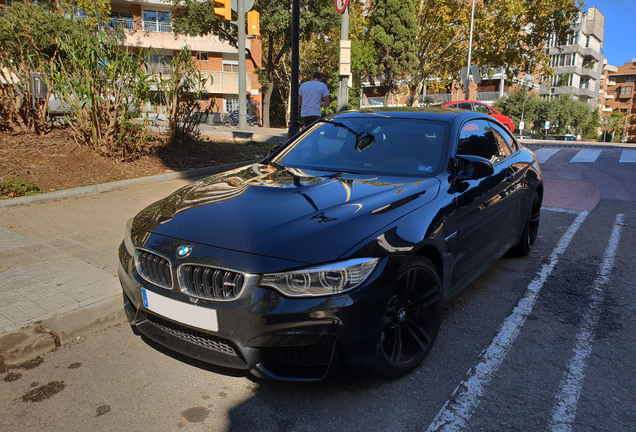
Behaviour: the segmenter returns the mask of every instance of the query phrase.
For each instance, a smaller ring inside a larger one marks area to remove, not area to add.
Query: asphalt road
[[[403,379],[391,381],[372,379],[362,382],[332,382],[306,385],[264,382],[207,369],[157,349],[132,334],[126,323],[89,336],[83,343],[61,348],[33,362],[0,375],[0,431],[17,431],[295,431],[636,431],[636,284],[636,194],[636,164],[625,160],[622,149],[605,149],[591,162],[571,161],[579,155],[579,148],[560,148],[553,152],[538,151],[545,158],[542,167],[548,188],[536,247],[527,258],[503,258],[446,307],[439,340],[421,367]]]

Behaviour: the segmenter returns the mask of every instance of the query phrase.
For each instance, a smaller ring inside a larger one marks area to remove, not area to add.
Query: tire
[[[532,249],[537,239],[540,220],[541,199],[537,192],[535,191],[532,198],[530,208],[527,216],[525,220],[523,230],[519,241],[510,251],[513,256],[526,256]]]
[[[388,303],[382,326],[378,357],[378,374],[387,378],[396,378],[406,375],[419,365],[427,355],[433,345],[438,333],[441,321],[442,311],[442,291],[441,280],[435,267],[430,261],[424,258],[417,258],[407,263],[401,267],[396,276],[392,295]]]

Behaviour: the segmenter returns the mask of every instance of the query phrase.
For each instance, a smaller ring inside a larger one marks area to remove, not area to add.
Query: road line
[[[561,149],[555,148],[540,148],[534,151],[534,152],[537,158],[537,160],[540,164],[546,162],[549,158],[560,150]]]
[[[600,155],[602,150],[597,149],[583,149],[578,152],[570,161],[572,163],[582,162],[587,163],[591,163],[596,161]]]
[[[623,162],[632,163],[636,162],[636,150],[623,150],[620,157],[619,162]]]
[[[546,206],[542,206],[541,209],[544,210],[562,213],[572,214],[579,215],[581,210],[577,210],[562,208]]]
[[[506,319],[500,328],[497,334],[483,353],[479,361],[468,373],[468,377],[457,386],[451,397],[440,410],[428,428],[428,432],[445,431],[443,432],[459,431],[466,427],[474,410],[479,403],[484,394],[486,386],[502,363],[524,324],[528,315],[530,314],[542,287],[558,262],[560,256],[564,252],[578,230],[585,220],[589,212],[583,210],[576,218],[561,238],[550,256],[549,260],[542,267],[528,286],[525,294],[513,311]]]
[[[559,392],[556,396],[552,415],[551,428],[552,432],[567,432],[572,430],[572,425],[574,421],[585,376],[587,361],[591,353],[601,311],[601,304],[604,298],[604,287],[609,283],[611,271],[613,267],[616,253],[620,240],[621,229],[623,224],[624,214],[618,214],[597,276],[593,283],[591,300],[582,320],[582,325],[576,338],[576,344],[572,356],[560,385]]]

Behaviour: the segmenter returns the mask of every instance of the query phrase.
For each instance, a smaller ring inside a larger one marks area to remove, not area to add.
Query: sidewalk
[[[125,321],[122,305],[121,290],[117,277],[117,249],[123,238],[126,221],[148,205],[198,177],[212,174],[242,164],[235,164],[174,173],[0,201],[0,372],[6,367],[47,352],[61,345],[81,341],[88,333]],[[253,141],[285,142],[286,130],[258,130],[252,134]],[[203,133],[210,136],[231,134],[236,138],[237,131],[222,127],[206,127]]]

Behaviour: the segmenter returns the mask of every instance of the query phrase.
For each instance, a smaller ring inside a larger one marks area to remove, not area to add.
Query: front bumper
[[[188,357],[226,368],[257,371],[262,375],[281,380],[319,380],[325,378],[329,372],[337,370],[354,375],[371,373],[374,369],[383,316],[390,291],[386,277],[386,259],[381,261],[363,286],[341,295],[311,298],[288,298],[271,289],[255,286],[248,288],[235,301],[225,302],[192,299],[178,290],[160,288],[146,281],[137,273],[131,257],[122,243],[120,254],[119,278],[123,289],[125,310],[129,321],[142,334],[161,345]],[[217,317],[218,329],[213,331],[182,323],[172,317],[158,314],[144,306],[143,289],[167,298],[210,310]]]

